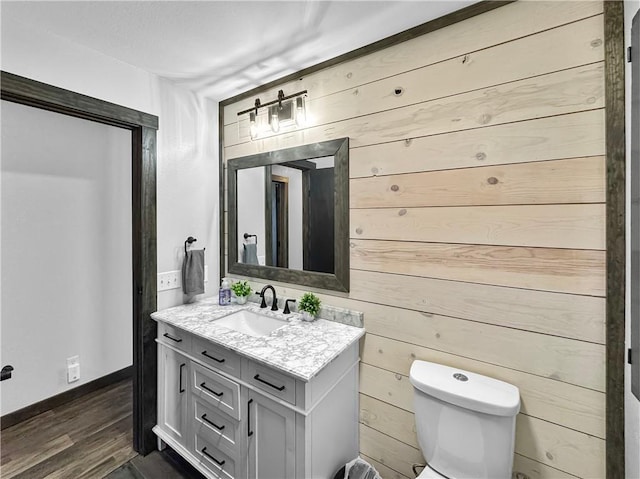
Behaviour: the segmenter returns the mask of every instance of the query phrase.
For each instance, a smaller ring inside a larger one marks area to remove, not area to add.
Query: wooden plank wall
[[[253,96],[227,106],[224,111],[224,154],[226,159],[346,136],[350,137],[351,293],[319,293],[324,302],[365,312],[366,335],[362,343],[360,378],[360,446],[362,455],[377,467],[385,479],[413,477],[410,464],[423,461],[415,435],[412,389],[407,376],[413,359],[430,360],[505,380],[520,387],[522,407],[518,420],[514,471],[530,478],[605,478],[605,157],[603,52],[604,48],[602,2],[517,2],[366,56],[337,65],[277,87],[259,96],[266,101],[283,88],[286,94],[308,88],[310,125],[302,130],[290,130],[249,142],[246,114],[238,121],[237,112],[252,106]],[[279,285],[279,294],[297,298],[304,292],[294,285]]]

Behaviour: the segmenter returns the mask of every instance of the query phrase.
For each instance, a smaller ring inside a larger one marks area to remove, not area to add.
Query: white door
[[[296,430],[295,425],[296,416],[295,412],[253,391],[249,391],[248,400],[248,426],[247,430],[248,440],[248,459],[249,477],[257,479],[295,479],[295,462],[296,458],[295,441]]]
[[[187,405],[188,377],[189,360],[181,354],[165,346],[159,345],[160,366],[159,375],[161,391],[159,409],[159,426],[167,433],[182,444],[186,446]]]

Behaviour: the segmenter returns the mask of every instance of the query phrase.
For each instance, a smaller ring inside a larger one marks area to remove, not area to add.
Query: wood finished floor
[[[103,479],[200,479],[204,477],[173,451],[168,448],[163,452],[156,451],[144,457],[138,455],[132,448],[132,382],[128,379],[96,391],[8,428],[0,432],[0,447],[1,451],[0,474],[1,479]]]
[[[1,450],[0,475],[3,479],[33,479],[102,478],[137,455],[132,446],[132,388],[130,380],[125,380],[94,392],[3,430],[0,437]]]

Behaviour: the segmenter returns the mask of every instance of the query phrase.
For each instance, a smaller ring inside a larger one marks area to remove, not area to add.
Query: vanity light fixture
[[[239,116],[249,113],[249,133],[251,140],[256,140],[264,129],[261,125],[261,116],[258,109],[267,107],[267,118],[263,121],[268,123],[271,129],[274,133],[278,133],[282,127],[292,125],[299,127],[306,127],[306,104],[304,96],[306,95],[307,89],[290,95],[285,96],[283,90],[279,90],[277,99],[263,104],[259,98],[256,99],[252,108],[242,111],[236,114]]]

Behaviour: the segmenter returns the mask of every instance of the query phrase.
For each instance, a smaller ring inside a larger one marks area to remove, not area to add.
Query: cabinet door
[[[187,429],[188,377],[189,360],[181,354],[165,346],[159,345],[159,379],[160,391],[158,409],[158,424],[164,431],[182,444],[186,446]]]
[[[248,442],[248,470],[250,478],[261,479],[295,479],[295,463],[296,459],[295,440],[296,429],[295,425],[296,417],[295,412],[253,391],[249,391],[248,398],[247,428]]]

